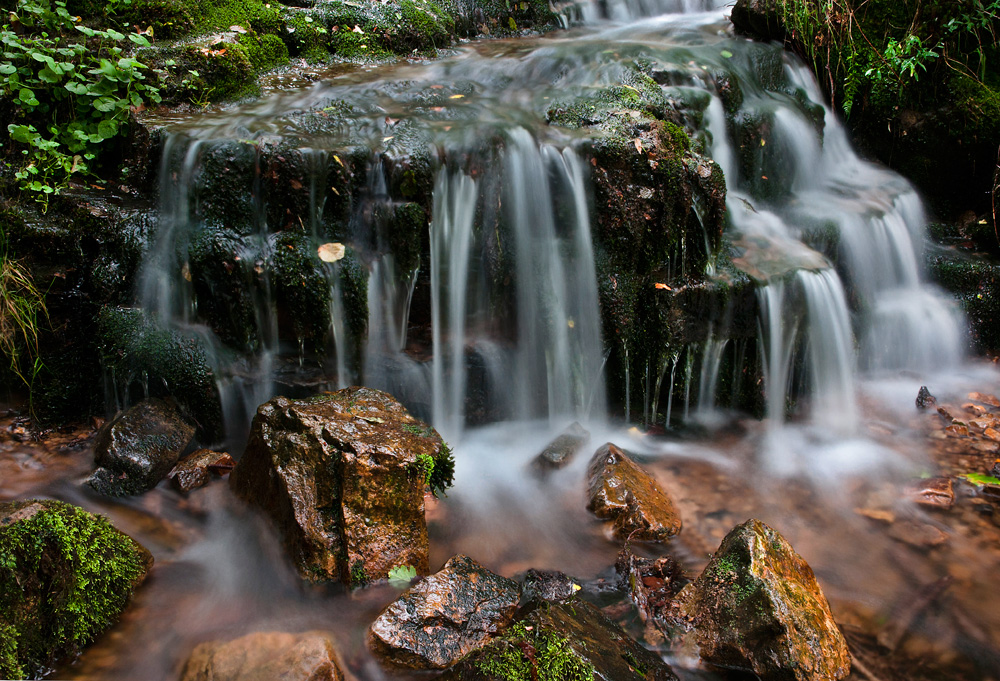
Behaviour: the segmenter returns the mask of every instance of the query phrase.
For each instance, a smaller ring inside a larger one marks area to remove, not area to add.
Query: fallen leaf
[[[352,28],[352,32],[364,35],[364,32],[359,25],[355,25],[353,29]]]
[[[229,27],[229,30],[234,31],[238,33],[243,34],[247,33],[247,30],[243,27],[239,25],[233,25]]]
[[[672,290],[669,286],[663,283],[658,282],[653,284],[656,289],[667,290]]]
[[[460,94],[456,94],[449,97],[451,99],[459,99],[464,98],[464,95]]]
[[[342,167],[344,167],[344,164],[340,157],[336,155],[333,156],[334,160]]]
[[[289,183],[293,190],[301,190],[303,186],[301,182],[295,179],[291,179]]]
[[[643,149],[643,147],[641,139],[635,137],[634,142],[635,147],[637,150],[637,152],[642,153]]]
[[[334,262],[338,261],[344,257],[346,253],[346,248],[342,243],[334,242],[321,244],[317,250],[319,258],[324,262]]]

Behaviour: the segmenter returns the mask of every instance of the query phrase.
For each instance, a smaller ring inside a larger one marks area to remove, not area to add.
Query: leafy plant
[[[925,46],[923,41],[916,35],[910,34],[901,41],[890,38],[887,43],[883,55],[883,59],[880,65],[868,69],[865,75],[873,79],[875,83],[881,84],[893,78],[901,83],[903,78],[907,75],[915,80],[919,80],[920,71],[927,71],[927,64],[938,57],[943,44],[939,43],[932,49]]]
[[[146,65],[125,54],[130,43],[144,48],[151,43],[142,33],[122,33],[110,28],[101,30],[82,25],[81,18],[70,15],[63,0],[18,0],[16,11],[10,13],[10,21],[0,29],[0,41],[3,47],[3,61],[0,65],[0,96],[9,97],[18,107],[15,121],[7,126],[11,139],[23,145],[24,163],[14,172],[22,189],[33,192],[36,200],[47,210],[50,196],[67,187],[71,177],[89,173],[104,144],[122,132],[130,112],[160,101],[158,88],[145,82]]]
[[[406,588],[417,575],[415,567],[407,565],[392,567],[388,573],[388,578],[391,585],[397,588]]]

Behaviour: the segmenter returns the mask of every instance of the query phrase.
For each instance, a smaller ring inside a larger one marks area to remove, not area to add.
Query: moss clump
[[[974,349],[981,353],[1000,353],[1000,324],[996,323],[1000,315],[1000,265],[985,259],[970,259],[957,254],[944,254],[936,257],[931,261],[929,269],[931,278],[959,299],[969,323],[970,340]]]
[[[247,34],[240,35],[238,41],[244,48],[250,61],[257,72],[264,72],[286,64],[289,60],[289,51],[286,45],[278,36],[271,34]]]
[[[151,555],[131,538],[115,529],[105,518],[93,515],[75,506],[55,501],[24,501],[0,505],[0,612],[0,678],[32,678],[47,671],[59,660],[76,654],[118,620],[136,586],[141,582],[152,563]]]
[[[316,348],[320,347],[330,326],[330,299],[331,283],[324,264],[319,258],[316,247],[310,238],[301,232],[282,232],[276,237],[271,265],[271,277],[278,309],[287,316],[291,327],[289,335]]]
[[[475,664],[480,671],[494,678],[509,681],[593,681],[595,668],[577,656],[568,646],[568,639],[559,636],[552,631],[536,627],[528,628],[522,621],[510,629],[504,637],[505,644],[491,647],[490,653]]]
[[[185,336],[176,331],[159,328],[142,310],[125,308],[105,308],[98,316],[98,351],[102,367],[119,403],[139,400],[145,397],[173,397],[184,413],[198,425],[199,437],[209,441],[216,440],[222,436],[222,418],[218,390],[208,356],[198,338]]]

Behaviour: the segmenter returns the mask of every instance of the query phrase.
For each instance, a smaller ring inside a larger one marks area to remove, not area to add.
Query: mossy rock
[[[273,34],[248,34],[239,35],[238,43],[243,46],[251,63],[258,73],[264,72],[289,63],[289,51],[287,45],[277,36]]]
[[[930,278],[958,298],[963,308],[969,324],[970,341],[974,350],[981,353],[1000,353],[1000,325],[997,321],[1000,317],[1000,265],[991,259],[967,257],[955,252],[939,254],[931,259],[929,267]]]
[[[289,232],[276,234],[270,265],[272,283],[279,316],[279,336],[296,340],[312,348],[320,348],[330,327],[332,274],[317,254],[317,244],[302,232]]]
[[[144,29],[150,26],[153,30],[153,35],[157,40],[178,38],[194,30],[196,26],[197,4],[191,0],[133,0],[128,4],[118,4],[115,9],[115,19],[128,26],[134,25]]]
[[[136,587],[143,581],[153,562],[151,554],[133,539],[116,529],[103,517],[93,515],[76,506],[48,499],[0,503],[0,677],[11,679],[32,678],[48,673],[56,663],[76,655],[118,620]]]
[[[153,397],[173,397],[184,414],[198,425],[198,437],[213,442],[222,436],[222,418],[219,393],[208,355],[200,339],[194,336],[186,336],[177,331],[160,328],[142,311],[137,309],[108,307],[101,311],[98,320],[98,350],[101,364],[118,400],[123,402],[136,401],[147,395]]]
[[[630,638],[594,606],[577,598],[571,598],[563,602],[531,601],[519,612],[519,621],[501,636],[469,655],[439,678],[443,681],[674,681],[678,678],[661,659]]]

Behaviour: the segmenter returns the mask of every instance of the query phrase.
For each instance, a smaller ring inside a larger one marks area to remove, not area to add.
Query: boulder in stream
[[[167,476],[174,487],[183,493],[187,493],[205,486],[209,483],[213,474],[219,476],[226,474],[234,468],[235,462],[229,454],[224,452],[218,452],[208,449],[200,449],[181,459],[174,467]]]
[[[607,443],[596,452],[589,465],[588,472],[590,501],[588,507],[599,518],[612,520],[614,524],[614,533],[618,538],[642,541],[665,541],[681,531],[681,518],[671,499],[651,475],[630,459],[625,452],[611,443]]]
[[[851,666],[847,645],[833,618],[827,601],[811,569],[782,536],[759,520],[751,519],[733,529],[725,538],[704,571],[693,584],[686,600],[687,614],[692,617],[702,659],[720,666],[751,671],[763,680],[829,681],[843,678],[849,674]]]
[[[103,517],[93,515],[75,506],[50,499],[0,503],[0,679],[36,678],[49,672],[57,661],[72,657],[117,621],[136,587],[143,581],[153,562],[151,554],[133,539],[116,529]]]
[[[373,389],[354,387],[305,399],[274,398],[257,409],[245,453],[229,478],[234,494],[263,510],[277,525],[302,577],[315,582],[340,581],[352,587],[385,578],[393,567],[408,565],[425,575],[428,568],[428,542],[424,511],[424,487],[441,488],[450,483],[450,451],[435,430],[410,415],[392,396]]]
[[[88,485],[100,493],[110,496],[123,496],[143,493],[153,488],[170,472],[192,439],[196,429],[184,419],[171,402],[153,398],[140,402],[105,424],[97,434],[94,445],[95,459],[98,467],[87,481]]]
[[[573,422],[568,428],[545,447],[533,460],[532,465],[535,470],[542,472],[562,468],[569,464],[582,447],[590,440],[590,433],[577,422]]]
[[[578,598],[562,602],[535,601],[526,605],[519,621],[498,638],[466,657],[441,677],[441,681],[531,681],[544,679],[610,681],[677,681],[676,675],[660,658],[627,636],[620,627],[605,617],[596,607]]]
[[[344,681],[345,677],[331,635],[321,631],[310,631],[296,634],[280,632],[256,632],[228,642],[214,641],[200,644],[194,650],[186,663],[180,681],[270,681],[274,679],[285,681]]]
[[[443,669],[451,666],[464,656],[483,645],[511,623],[522,593],[517,583],[491,572],[467,556],[457,555],[450,559],[440,571],[418,582],[384,610],[370,627],[368,644],[380,658],[399,666],[428,669]]]

